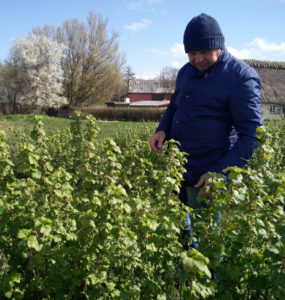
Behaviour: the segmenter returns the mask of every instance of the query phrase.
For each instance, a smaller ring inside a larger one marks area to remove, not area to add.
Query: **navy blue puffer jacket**
[[[262,125],[262,108],[260,94],[260,80],[255,70],[231,55],[225,48],[217,62],[205,71],[199,71],[188,63],[183,66],[177,76],[175,92],[165,113],[157,129],[166,131],[167,139],[174,139],[180,142],[181,150],[189,154],[186,166],[185,180],[190,186],[197,183],[201,175],[207,172],[220,172],[231,165],[241,167],[250,160],[253,149],[257,146],[256,131],[257,127]]]

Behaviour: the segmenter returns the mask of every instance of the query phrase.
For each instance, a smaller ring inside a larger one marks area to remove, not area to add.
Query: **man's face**
[[[220,50],[222,49],[218,49],[214,50],[208,50],[192,51],[188,53],[189,60],[190,64],[201,71],[204,71],[214,64],[218,59],[218,58],[222,51]]]

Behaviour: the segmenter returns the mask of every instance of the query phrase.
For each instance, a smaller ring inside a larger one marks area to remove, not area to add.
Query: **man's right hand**
[[[162,147],[164,143],[166,138],[166,134],[165,131],[160,130],[162,131],[157,131],[152,137],[151,135],[150,142],[150,146],[153,151],[160,153],[162,153]]]

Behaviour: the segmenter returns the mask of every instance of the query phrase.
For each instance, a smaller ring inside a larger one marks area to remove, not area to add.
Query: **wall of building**
[[[130,102],[145,101],[147,100],[150,101],[152,100],[152,94],[145,94],[135,93],[131,93],[129,97],[130,98]]]
[[[129,96],[130,102],[145,101],[152,101],[154,97],[153,98],[153,94],[149,93],[130,93]],[[162,94],[164,95],[160,98],[163,98],[160,100],[170,100],[172,96],[172,94],[170,93],[166,94]]]
[[[269,104],[265,103],[262,105],[263,113],[263,119],[265,120],[269,120],[280,119],[285,118],[285,104]]]

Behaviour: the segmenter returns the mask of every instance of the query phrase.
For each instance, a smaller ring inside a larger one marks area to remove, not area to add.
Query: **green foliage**
[[[150,151],[148,143],[150,128],[140,133],[135,129],[128,130],[112,138],[98,139],[99,129],[96,120],[89,115],[83,123],[79,112],[69,128],[46,136],[41,117],[34,117],[34,126],[29,137],[19,134],[17,144],[9,144],[4,134],[0,134],[0,298],[7,299],[237,299],[284,299],[285,242],[284,193],[284,127],[274,122],[259,130],[261,143],[249,165],[244,169],[230,168],[227,184],[221,175],[216,174],[210,196],[202,200],[211,204],[209,209],[191,210],[199,240],[199,250],[184,251],[178,237],[183,226],[184,208],[177,198],[184,170],[183,165],[185,158],[173,140],[168,143],[166,154],[160,155]]]
[[[195,225],[195,232],[199,233],[199,251],[210,259],[210,268],[214,270],[217,281],[215,299],[283,299],[285,295],[285,240],[284,229],[285,215],[284,211],[285,197],[284,154],[285,150],[284,135],[284,123],[280,122],[278,128],[272,122],[266,129],[262,127],[258,129],[260,145],[254,154],[253,159],[247,167],[243,169],[235,167],[228,168],[228,180],[226,184],[222,175],[215,174],[215,181],[211,187],[211,195],[205,199],[199,199],[203,201],[207,201],[210,209],[202,209],[198,211],[192,211]]]
[[[73,299],[83,298],[94,299],[123,299],[164,297],[176,294],[175,285],[178,280],[177,266],[174,259],[179,257],[181,251],[177,245],[177,238],[183,217],[176,194],[183,171],[183,156],[173,142],[170,141],[168,155],[160,156],[149,151],[148,141],[138,140],[127,148],[120,148],[114,140],[97,141],[96,136],[99,130],[93,117],[87,117],[86,126],[82,126],[79,113],[69,129],[61,134],[57,131],[51,138],[45,135],[41,118],[37,116],[30,138],[21,140],[17,149],[13,149],[14,162],[12,162],[4,136],[1,136],[1,180],[0,207],[0,256],[2,266],[0,270],[0,296],[12,299],[40,299],[44,298]]]

